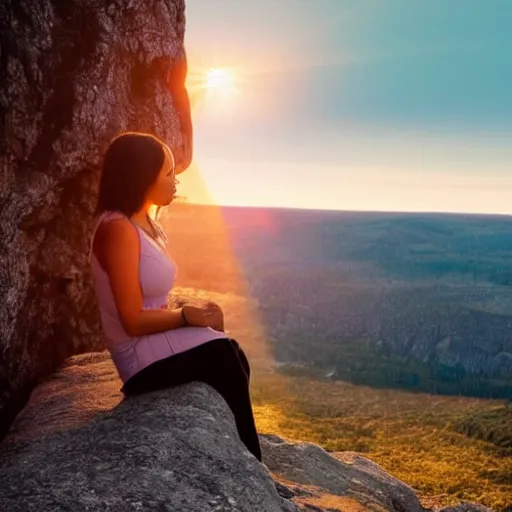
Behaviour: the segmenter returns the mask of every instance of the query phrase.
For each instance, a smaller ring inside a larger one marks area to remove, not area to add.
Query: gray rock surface
[[[50,429],[50,421],[46,423],[46,434],[39,437],[22,435],[30,423],[23,412],[0,448],[0,501],[3,510],[16,511],[106,510],[111,511],[141,510],[196,511],[294,511],[297,507],[279,496],[267,469],[252,456],[239,439],[230,409],[216,392],[206,384],[193,384],[122,400],[112,410],[97,414],[94,418],[73,428],[62,429],[62,421],[51,415],[58,428]],[[47,395],[29,403],[30,417],[36,422],[37,411],[44,415],[43,409],[53,408]],[[81,355],[60,374],[60,380],[84,383],[83,379],[76,379],[76,366],[80,374]]]
[[[183,40],[185,27],[184,0],[119,1],[81,0],[56,1],[3,0],[0,4],[0,440],[36,383],[70,355],[102,347],[98,315],[90,284],[86,258],[92,228],[101,156],[111,138],[121,130],[150,131],[165,140],[175,152],[178,166],[185,169],[191,161],[192,141],[189,101],[185,87],[186,61]]]
[[[465,502],[453,507],[431,509],[423,506],[411,487],[394,477],[372,461],[354,452],[337,452],[330,454],[317,445],[310,443],[290,441],[274,435],[260,435],[263,458],[264,462],[272,472],[279,494],[287,499],[294,501],[297,505],[307,507],[315,504],[318,511],[323,510],[346,512],[363,512],[367,511],[382,512],[494,512],[482,505]]]
[[[317,445],[310,443],[290,443],[277,436],[268,435],[262,436],[262,451],[264,455],[264,459],[270,470],[287,480],[300,484],[311,485],[322,489],[331,494],[349,498],[370,510],[380,510],[416,512],[423,512],[424,510],[413,489],[383,470],[380,466],[365,458],[355,453],[347,452],[337,453],[335,458]]]
[[[15,420],[8,435],[0,447],[0,510],[21,511],[149,510],[198,511],[321,511],[362,512],[427,511],[420,504],[412,489],[364,457],[346,451],[332,455],[311,443],[296,443],[271,435],[260,435],[264,464],[259,464],[239,440],[231,412],[220,396],[209,386],[199,383],[125,399],[120,392],[120,380],[106,351],[75,356],[67,360],[61,369],[36,388],[27,405]],[[463,504],[442,512],[485,512],[489,510],[470,504]]]

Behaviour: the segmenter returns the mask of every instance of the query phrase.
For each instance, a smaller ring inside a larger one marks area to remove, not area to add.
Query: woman
[[[92,240],[90,257],[95,287],[108,348],[123,383],[122,391],[126,396],[200,380],[210,385],[222,395],[234,414],[239,436],[252,454],[261,462],[260,447],[253,416],[249,390],[250,368],[246,356],[236,341],[227,337],[223,330],[223,315],[219,307],[214,305],[203,307],[185,306],[175,309],[168,309],[167,298],[176,277],[177,267],[166,251],[167,238],[160,226],[149,216],[150,209],[170,204],[175,196],[177,183],[175,162],[171,150],[153,135],[129,132],[116,137],[109,146],[104,159],[97,210],[100,215]]]

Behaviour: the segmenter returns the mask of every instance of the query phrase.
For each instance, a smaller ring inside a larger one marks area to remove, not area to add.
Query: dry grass
[[[352,450],[360,453],[376,462],[393,475],[415,488],[425,504],[436,500],[444,505],[455,504],[463,500],[478,502],[502,511],[512,504],[512,456],[499,456],[499,449],[494,445],[453,431],[452,424],[460,417],[472,412],[480,412],[495,407],[497,403],[478,399],[415,394],[396,390],[380,390],[338,382],[319,382],[309,378],[267,374],[253,383],[252,395],[258,429],[263,433],[271,433],[299,440],[314,442],[331,452]]]

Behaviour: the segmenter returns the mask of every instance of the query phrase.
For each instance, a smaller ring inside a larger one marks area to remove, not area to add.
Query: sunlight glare
[[[207,72],[206,77],[206,84],[205,84],[207,88],[221,90],[226,92],[233,89],[234,83],[232,74],[228,70],[220,68],[212,68]]]
[[[222,67],[210,67],[197,70],[189,74],[187,78],[187,89],[191,98],[191,102],[194,108],[200,103],[204,102],[208,105],[208,109],[215,108],[222,108],[223,110],[234,107],[234,101],[240,94],[239,74],[235,72],[232,68]]]

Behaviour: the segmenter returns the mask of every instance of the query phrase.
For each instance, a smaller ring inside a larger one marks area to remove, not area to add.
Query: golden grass
[[[478,502],[500,511],[512,504],[512,457],[500,457],[494,445],[454,432],[450,424],[469,411],[480,411],[494,407],[497,402],[461,397],[446,397],[412,393],[396,390],[381,390],[339,382],[322,382],[304,377],[293,377],[276,374],[261,375],[253,384],[252,393],[257,427],[261,433],[271,433],[298,440],[314,442],[331,452],[348,450],[358,452],[376,462],[393,475],[415,488],[425,503],[439,495],[443,505],[456,504],[463,500]],[[489,478],[490,474],[499,478]]]

